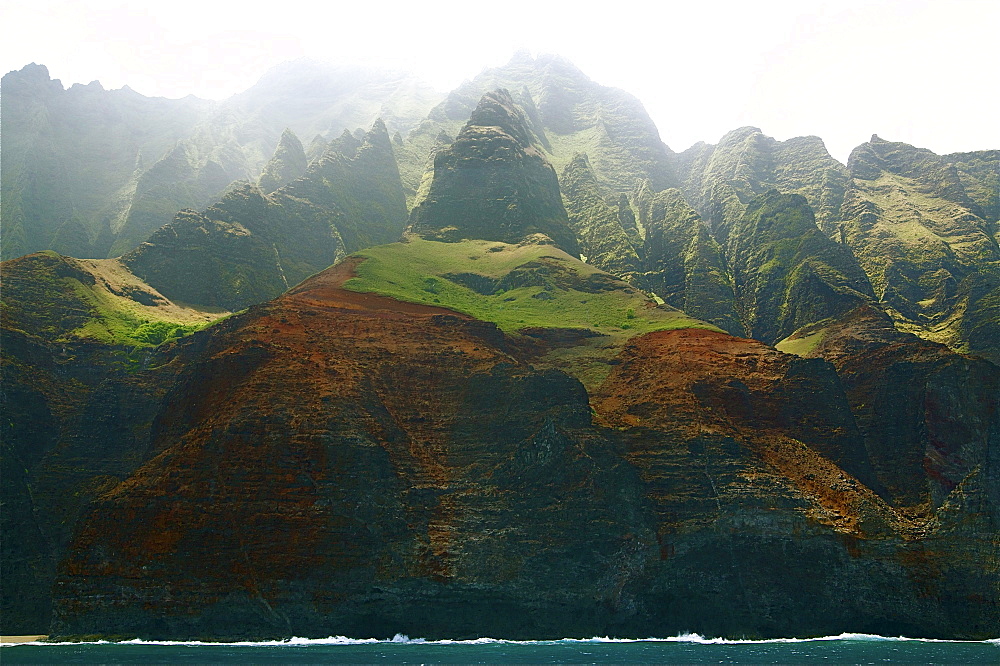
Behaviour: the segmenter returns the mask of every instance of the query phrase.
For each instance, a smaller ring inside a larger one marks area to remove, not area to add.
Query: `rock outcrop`
[[[426,196],[411,212],[410,231],[434,240],[455,241],[465,239],[495,240],[515,244],[534,234],[543,234],[562,249],[574,255],[579,254],[578,243],[568,223],[554,169],[537,146],[525,116],[506,90],[499,90],[484,96],[467,124],[450,147],[439,151],[435,156],[433,178]]]
[[[283,132],[271,160],[265,166],[257,183],[263,192],[270,193],[289,183],[305,173],[308,163],[305,151],[299,139],[290,129],[286,128]]]

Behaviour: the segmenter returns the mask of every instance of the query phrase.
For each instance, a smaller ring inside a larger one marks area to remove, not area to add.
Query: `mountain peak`
[[[285,128],[281,135],[278,145],[270,161],[266,164],[259,180],[259,184],[262,191],[269,193],[290,182],[305,173],[308,161],[303,147],[300,140],[290,128]]]
[[[501,88],[483,95],[466,126],[497,127],[515,139],[521,147],[527,150],[532,148],[535,141],[535,137],[529,128],[530,124],[526,115],[520,107],[515,103],[511,94],[507,89]]]
[[[536,234],[542,234],[571,254],[578,254],[577,242],[567,220],[555,171],[536,144],[526,116],[506,89],[500,89],[484,94],[469,120],[452,145],[439,151],[435,157],[433,177],[427,196],[411,213],[411,230],[436,240],[482,239],[516,243]]]

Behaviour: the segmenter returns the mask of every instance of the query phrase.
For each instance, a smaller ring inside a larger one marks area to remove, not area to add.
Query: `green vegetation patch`
[[[135,347],[155,346],[204,328],[226,312],[211,312],[195,310],[170,302],[126,270],[117,260],[78,260],[61,256],[53,252],[44,252],[3,263],[4,291],[2,304],[3,326],[56,342],[90,338],[108,344]]]
[[[806,357],[826,338],[828,332],[824,327],[811,333],[798,337],[799,333],[794,334],[778,342],[774,347],[780,352]]]
[[[413,239],[408,242],[391,244],[363,250],[355,255],[365,259],[356,269],[357,276],[346,282],[345,288],[360,292],[372,292],[400,300],[448,308],[495,324],[509,332],[528,327],[589,329],[605,335],[637,334],[658,330],[684,328],[717,328],[672,308],[658,305],[639,291],[549,245],[524,244],[518,245],[476,240],[450,243]]]
[[[172,339],[176,339],[206,327],[211,322],[185,323],[150,317],[148,313],[122,307],[116,303],[106,294],[66,277],[67,285],[75,291],[82,301],[88,303],[92,308],[92,316],[81,326],[67,333],[64,337],[91,338],[113,345],[136,346],[155,346]]]

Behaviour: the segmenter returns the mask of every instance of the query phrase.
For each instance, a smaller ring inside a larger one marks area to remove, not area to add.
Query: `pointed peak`
[[[466,238],[518,243],[535,234],[543,234],[572,255],[579,254],[578,244],[568,224],[555,171],[536,146],[525,115],[506,89],[500,89],[484,94],[469,121],[452,144],[435,152],[433,174],[426,196],[411,213],[411,230],[434,240],[454,241]]]
[[[340,136],[330,141],[324,153],[324,158],[335,154],[349,158],[354,156],[362,144],[365,135],[362,133],[360,138],[346,128]]]
[[[370,129],[365,135],[363,139],[363,144],[376,147],[384,151],[392,152],[391,141],[387,127],[381,118],[377,118]]]
[[[515,102],[507,89],[501,88],[484,94],[463,131],[471,127],[497,127],[513,138],[523,148],[529,148],[535,143],[533,134],[530,129],[530,122],[521,108]]]

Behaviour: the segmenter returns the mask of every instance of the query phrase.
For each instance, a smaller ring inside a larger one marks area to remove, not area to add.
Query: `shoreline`
[[[0,637],[0,644],[9,645],[39,641],[48,638],[48,635],[4,635]]]

